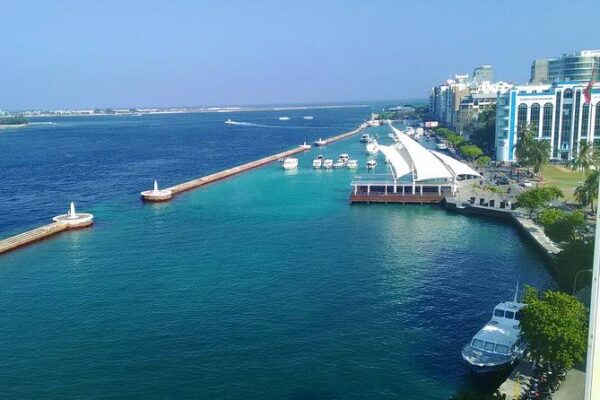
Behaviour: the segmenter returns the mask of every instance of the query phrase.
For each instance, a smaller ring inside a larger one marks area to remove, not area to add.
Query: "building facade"
[[[484,66],[477,67],[474,69],[472,81],[476,83],[491,82],[493,81],[493,75],[494,71],[493,66],[489,65],[482,65]]]
[[[548,70],[549,60],[545,59],[539,59],[533,61],[531,67],[531,72],[530,79],[529,83],[534,84],[539,84],[548,83],[549,79]]]
[[[519,132],[529,126],[535,130],[535,136],[540,140],[548,140],[550,144],[551,159],[570,160],[577,155],[579,144],[583,141],[600,145],[600,84],[596,83],[592,89],[590,103],[585,102],[584,91],[588,85],[588,81],[567,81],[547,84],[516,86],[505,93],[498,95],[497,103],[495,147],[497,160],[512,162],[516,161],[515,150]]]

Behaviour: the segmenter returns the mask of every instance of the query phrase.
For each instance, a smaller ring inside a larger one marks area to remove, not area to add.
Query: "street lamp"
[[[576,286],[577,279],[579,274],[582,272],[593,272],[593,269],[585,269],[578,271],[575,275],[574,282],[572,295],[575,296]]]

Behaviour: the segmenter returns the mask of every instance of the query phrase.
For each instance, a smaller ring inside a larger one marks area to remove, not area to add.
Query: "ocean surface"
[[[273,164],[179,196],[167,204],[142,204],[138,196],[157,178],[161,186],[178,183],[356,127],[372,111],[371,107],[287,111],[62,118],[40,118],[35,122],[54,122],[0,132],[0,238],[49,222],[52,216],[65,212],[72,199],[79,209],[95,213],[95,225],[90,229],[65,233],[0,257],[0,398],[194,399],[446,399],[460,387],[488,388],[469,374],[460,357],[461,348],[488,319],[495,304],[512,298],[516,281],[544,288],[554,284],[541,258],[510,226],[493,220],[452,214],[436,206],[349,205],[348,198],[353,175],[366,175],[364,147],[356,137],[301,155],[299,170],[288,172]],[[311,160],[319,153],[334,159],[343,152],[360,161],[358,170],[314,171]],[[370,128],[386,142],[389,127]],[[384,159],[379,159],[378,173],[385,173]],[[224,125],[225,118],[248,124]]]

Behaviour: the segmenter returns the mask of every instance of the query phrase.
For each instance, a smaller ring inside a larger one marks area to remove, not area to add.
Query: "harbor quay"
[[[71,202],[70,207],[67,213],[54,217],[52,223],[30,230],[5,239],[0,240],[0,254],[8,252],[24,246],[50,237],[60,232],[88,227],[93,224],[93,215],[88,213],[78,213],[75,208],[75,204]]]
[[[212,174],[159,190],[158,181],[154,180],[154,189],[140,192],[142,201],[147,202],[163,202],[171,200],[177,194],[216,182],[221,180],[265,165],[311,149],[310,145],[305,143],[295,148],[231,168]],[[368,125],[364,122],[355,130],[331,137],[322,141],[326,145],[353,136],[365,129]]]

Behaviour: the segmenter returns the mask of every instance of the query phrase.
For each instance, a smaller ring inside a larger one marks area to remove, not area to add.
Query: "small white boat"
[[[321,139],[320,137],[318,140],[314,142],[315,146],[324,146],[328,143],[326,141]]]
[[[322,168],[323,164],[323,159],[321,158],[317,158],[313,160],[312,164],[313,168],[318,169]]]
[[[283,169],[288,170],[290,170],[294,169],[298,167],[298,160],[299,159],[295,158],[287,157],[289,158],[285,158],[282,162],[282,165]]]
[[[378,163],[374,160],[369,160],[368,162],[367,160],[366,166],[367,170],[372,170],[376,168],[377,164]]]
[[[232,119],[227,119],[225,122],[225,124],[235,124],[235,121],[231,120]]]
[[[437,149],[440,150],[447,150],[447,146],[443,143],[438,143],[436,146]]]
[[[303,119],[306,120],[312,120],[315,118],[312,116],[303,116]]]
[[[513,301],[500,302],[494,309],[491,320],[482,328],[462,350],[462,357],[469,365],[472,370],[477,373],[482,373],[498,371],[511,367],[522,357],[527,345],[521,336],[520,323],[521,311],[526,305],[517,301],[518,289],[518,284]]]
[[[356,160],[348,160],[347,164],[346,165],[348,169],[356,169],[358,166],[358,161]]]
[[[376,154],[379,150],[377,141],[374,139],[373,139],[367,143],[366,148],[366,153],[369,154]]]
[[[326,169],[331,169],[333,166],[333,160],[331,159],[325,159],[323,162],[322,167]]]
[[[286,121],[290,120],[290,118],[286,116],[281,117],[277,118],[281,121]]]
[[[333,167],[337,169],[342,168],[347,164],[343,161],[344,160],[338,159],[333,165]]]
[[[339,160],[344,161],[342,162],[347,162],[349,159],[349,155],[345,153],[344,153],[339,156]]]
[[[371,138],[371,136],[369,134],[365,133],[364,135],[363,133],[360,139],[360,142],[363,143],[368,143]]]

